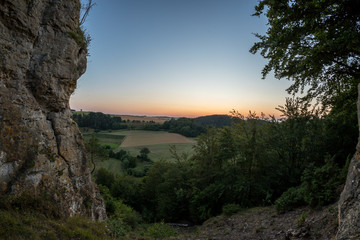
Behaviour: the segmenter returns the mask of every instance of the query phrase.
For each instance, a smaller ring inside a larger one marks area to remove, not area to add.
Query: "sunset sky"
[[[271,114],[278,114],[274,107],[284,104],[286,95],[285,89],[292,83],[286,80],[277,80],[271,75],[264,80],[261,79],[261,71],[266,62],[259,54],[253,55],[248,51],[256,40],[252,33],[266,33],[266,17],[251,17],[257,1],[253,0],[97,0],[85,24],[87,31],[92,36],[87,71],[78,81],[78,86],[70,101],[71,109],[119,114],[165,116],[182,116],[193,117],[214,114],[227,114],[233,109],[246,114],[249,110]]]

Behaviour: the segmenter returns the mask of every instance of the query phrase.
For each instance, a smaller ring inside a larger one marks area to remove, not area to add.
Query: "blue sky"
[[[97,0],[85,23],[85,27],[92,38],[86,73],[78,81],[78,86],[70,101],[71,108],[110,113],[139,115],[196,116],[214,114],[226,114],[233,109],[245,113],[249,110],[271,114],[276,113],[275,107],[282,104],[287,96],[285,90],[291,84],[286,80],[277,80],[270,76],[265,80],[261,80],[261,71],[266,62],[259,54],[253,55],[249,53],[250,46],[258,40],[251,33],[265,33],[267,28],[265,17],[251,17],[257,1],[252,0]]]

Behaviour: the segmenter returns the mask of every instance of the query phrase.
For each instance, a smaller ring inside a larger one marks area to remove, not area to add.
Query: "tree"
[[[261,0],[255,8],[254,16],[259,16],[264,13],[268,19],[269,29],[265,35],[255,34],[260,40],[249,51],[254,54],[259,51],[263,57],[269,59],[262,72],[263,78],[273,70],[277,79],[286,78],[295,82],[286,90],[293,94],[304,91],[305,86],[311,87],[307,90],[306,98],[311,99],[317,97],[325,105],[332,97],[356,86],[360,79],[360,2],[356,0],[345,0],[341,1],[331,0],[316,0],[312,1],[302,0]]]
[[[95,171],[96,167],[95,161],[98,159],[105,159],[108,157],[108,153],[107,149],[106,149],[99,144],[99,140],[94,136],[93,134],[89,140],[85,142],[85,146],[88,153],[89,153],[91,162],[93,166],[93,168],[91,171],[92,174]]]
[[[148,161],[150,160],[148,156],[148,155],[150,152],[150,150],[146,147],[142,148],[140,151],[140,155],[139,155],[136,157],[142,161]]]
[[[219,151],[219,155],[222,159],[230,161],[232,165],[236,165],[237,163],[238,148],[234,134],[231,128],[227,126],[226,126],[220,130],[219,139],[219,144],[220,146]]]
[[[100,168],[96,173],[96,183],[100,185],[100,184],[105,186],[109,188],[111,188],[111,187],[114,182],[115,178],[114,174],[113,174],[104,168]]]
[[[209,171],[210,168],[219,169],[221,169],[223,164],[223,159],[219,158],[219,148],[218,135],[218,131],[216,128],[212,127],[213,128],[208,128],[206,133],[201,134],[197,139],[197,143],[194,147],[194,149],[195,153],[193,157],[196,161],[199,166],[204,169],[205,173]]]
[[[95,3],[92,2],[92,0],[88,0],[86,3],[82,3],[81,6],[81,13],[82,13],[79,21],[79,25],[82,26],[85,22],[88,15],[93,6],[95,6]]]

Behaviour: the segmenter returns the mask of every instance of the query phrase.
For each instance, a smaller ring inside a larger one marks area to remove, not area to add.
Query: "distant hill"
[[[230,126],[232,123],[232,117],[228,115],[208,115],[210,116],[205,116],[199,117],[194,119],[195,123],[203,127],[210,127],[212,126],[217,128],[221,128],[225,126]]]

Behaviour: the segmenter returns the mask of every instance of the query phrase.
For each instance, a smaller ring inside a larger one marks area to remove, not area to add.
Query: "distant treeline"
[[[196,137],[205,132],[207,127],[212,127],[221,128],[225,126],[230,126],[232,122],[232,117],[227,115],[216,115],[206,116],[195,118],[184,118],[172,119],[161,124],[153,121],[137,121],[139,120],[127,121],[123,120],[121,117],[97,112],[84,113],[74,112],[73,114],[73,118],[77,123],[79,127],[86,128],[91,128],[96,130],[94,131],[107,130],[132,129],[155,131],[166,131],[174,133],[178,133],[184,136],[189,137]]]
[[[127,128],[126,121],[122,120],[122,118],[117,116],[113,116],[99,112],[82,113],[74,112],[73,115],[73,120],[77,122],[78,126],[81,127],[92,128],[96,130],[106,130],[110,129],[114,130],[125,129]]]

